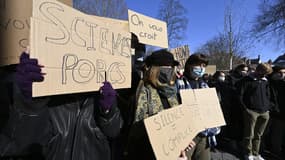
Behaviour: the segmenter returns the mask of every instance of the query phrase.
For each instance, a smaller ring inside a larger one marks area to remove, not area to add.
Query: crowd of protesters
[[[1,90],[0,106],[0,158],[17,159],[78,160],[153,160],[155,156],[149,141],[144,125],[143,120],[163,110],[177,106],[182,102],[178,90],[185,89],[195,89],[212,87],[216,88],[218,96],[227,126],[209,128],[197,134],[186,148],[181,148],[181,155],[177,155],[178,160],[211,160],[210,150],[225,149],[232,151],[242,159],[247,160],[263,160],[262,155],[263,151],[269,151],[277,156],[284,158],[285,115],[284,116],[285,99],[284,95],[285,89],[285,65],[278,63],[269,64],[261,63],[249,71],[250,66],[241,63],[228,73],[219,70],[213,75],[206,74],[205,69],[209,61],[206,55],[200,54],[193,54],[187,59],[183,72],[177,71],[176,67],[179,63],[168,50],[155,51],[145,58],[145,45],[138,43],[136,37],[132,37],[132,46],[135,50],[135,54],[132,58],[132,88],[126,89],[114,90],[111,83],[105,81],[98,92],[59,95],[36,98],[32,98],[32,82],[43,82],[46,74],[42,72],[42,65],[38,64],[38,60],[30,58],[28,50],[21,54],[19,64],[3,67],[0,72],[1,76],[0,86]]]
[[[285,136],[284,129],[284,102],[285,68],[284,64],[277,62],[272,64],[262,63],[258,64],[255,68],[244,64],[240,64],[233,70],[228,73],[221,71],[217,71],[209,80],[209,86],[216,88],[217,92],[227,125],[222,127],[221,132],[218,136],[218,148],[222,148],[234,153],[243,159],[255,160],[256,159],[264,159],[261,155],[261,153],[269,152],[272,156],[280,159],[284,159]],[[252,71],[248,71],[250,67]]]

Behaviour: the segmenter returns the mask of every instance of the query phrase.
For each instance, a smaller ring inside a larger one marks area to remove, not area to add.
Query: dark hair
[[[135,48],[133,49],[141,51],[146,52],[146,48],[145,44],[139,43],[138,38],[135,34],[132,33],[131,36],[131,48]]]
[[[279,72],[280,70],[285,69],[285,67],[281,66],[273,66],[272,68],[274,72]]]
[[[218,79],[218,78],[222,73],[226,74],[222,71],[216,71],[213,76],[213,79]]]
[[[240,71],[244,69],[242,68],[249,67],[245,64],[238,64],[240,65],[236,66],[234,70],[236,71]]]
[[[192,55],[188,58],[186,62],[185,67],[189,65],[198,65],[202,63],[206,63],[204,64],[208,65],[208,60],[206,55],[202,54],[194,54]]]
[[[189,75],[191,70],[190,67],[191,66],[195,65],[199,65],[203,63],[206,63],[204,64],[208,65],[208,60],[206,55],[202,54],[194,54],[190,56],[187,60],[184,67],[184,75],[189,78],[191,76]]]

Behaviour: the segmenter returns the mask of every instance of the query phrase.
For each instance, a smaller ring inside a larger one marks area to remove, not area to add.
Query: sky
[[[219,33],[224,31],[224,17],[227,6],[231,6],[232,13],[233,25],[240,26],[247,30],[252,25],[255,16],[259,14],[258,5],[262,0],[180,0],[181,4],[184,5],[187,10],[188,23],[188,27],[185,33],[186,37],[184,41],[185,45],[188,45],[190,49],[190,53],[192,53],[200,47]],[[256,42],[255,46],[245,55],[250,58],[257,58],[258,55],[260,55],[263,62],[267,61],[270,59],[275,60],[278,56],[283,54],[285,52],[284,48],[283,50],[271,43],[260,42]],[[160,0],[126,0],[129,9],[133,10],[137,12],[154,18],[157,18]]]

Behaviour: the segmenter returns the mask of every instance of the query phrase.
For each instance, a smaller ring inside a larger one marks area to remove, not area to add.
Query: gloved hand
[[[41,73],[41,68],[44,66],[40,66],[37,59],[30,59],[29,54],[28,54],[25,52],[23,52],[20,57],[20,61],[16,69],[15,80],[15,81],[17,84],[22,93],[27,100],[31,100],[32,98],[32,83],[35,82],[40,82],[44,80],[44,76],[43,78],[44,73]]]
[[[116,99],[116,94],[117,94],[115,90],[113,89],[112,85],[108,82],[103,82],[103,86],[101,87],[99,91],[100,91],[100,101],[99,99],[100,106],[102,106],[105,111],[106,111],[110,110],[112,106]]]

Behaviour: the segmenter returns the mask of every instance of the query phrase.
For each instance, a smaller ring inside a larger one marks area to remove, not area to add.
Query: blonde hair
[[[272,73],[273,71],[273,70],[270,64],[266,63],[260,63],[256,68],[256,72],[258,73],[267,75]]]
[[[147,67],[145,66],[144,78],[144,82],[150,83],[152,85],[157,88],[158,87],[162,87],[167,85],[168,84],[163,84],[158,80],[159,78],[160,70],[160,66],[155,66]],[[170,85],[174,85],[175,83],[175,76],[176,76],[174,72],[173,76],[174,76],[170,82]]]

